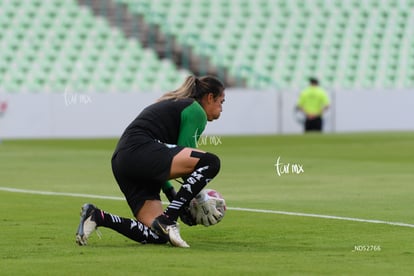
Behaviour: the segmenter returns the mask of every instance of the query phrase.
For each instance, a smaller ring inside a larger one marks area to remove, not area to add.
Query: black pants
[[[305,132],[313,131],[317,131],[321,132],[322,130],[322,118],[320,117],[315,117],[317,118],[310,119],[306,119],[305,124]]]
[[[144,138],[139,144],[138,142],[135,148],[128,148],[117,151],[114,153],[111,161],[113,174],[121,190],[124,194],[134,216],[136,215],[146,200],[161,200],[160,195],[162,187],[169,178],[170,169],[174,156],[180,152],[184,147],[172,145],[168,145],[161,143],[149,138]]]

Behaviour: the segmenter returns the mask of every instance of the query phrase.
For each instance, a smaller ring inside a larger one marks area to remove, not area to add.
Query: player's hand
[[[201,204],[200,205],[200,210],[199,210],[196,218],[196,222],[199,224],[203,224],[205,226],[210,226],[216,224],[223,218],[223,214],[219,211],[217,210],[216,205],[216,201],[219,201],[219,199],[211,199]]]
[[[217,208],[217,206],[222,206],[225,204],[223,199],[213,198],[209,196],[205,193],[201,193],[196,196],[195,201],[196,199],[196,204],[193,204],[191,209],[193,217],[194,217],[197,224],[201,224],[205,226],[210,226],[216,224],[221,221],[224,215]]]

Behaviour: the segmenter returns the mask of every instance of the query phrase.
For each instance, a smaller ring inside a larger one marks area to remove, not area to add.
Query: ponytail
[[[175,100],[187,98],[191,97],[195,88],[195,83],[197,78],[194,76],[188,76],[182,85],[177,89],[173,91],[165,93],[165,94],[158,99],[158,101],[169,100]]]
[[[215,98],[219,96],[224,90],[224,86],[221,81],[214,77],[206,76],[198,78],[194,76],[189,76],[179,88],[173,91],[166,93],[158,99],[158,101],[171,100],[175,100],[187,98],[192,98],[200,102],[203,96],[209,93],[213,93]]]

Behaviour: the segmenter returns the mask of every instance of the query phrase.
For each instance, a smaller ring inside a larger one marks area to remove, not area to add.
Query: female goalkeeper
[[[212,121],[218,119],[222,111],[222,105],[225,99],[224,86],[218,79],[210,76],[199,77],[189,76],[177,90],[165,94],[155,103],[145,108],[125,130],[118,143],[112,158],[112,168],[114,176],[130,207],[136,220],[120,217],[106,212],[89,203],[83,205],[79,224],[76,235],[76,242],[80,245],[86,245],[88,237],[98,227],[105,227],[110,228],[131,239],[141,243],[165,243],[169,241],[172,245],[180,247],[190,247],[181,237],[177,221],[179,216],[185,224],[192,225],[196,223],[189,213],[188,204],[218,173],[220,168],[220,160],[216,155],[196,149],[196,142],[206,126],[207,121]],[[223,216],[215,207],[213,200],[206,197],[199,201],[211,224],[217,223]],[[182,177],[183,183],[176,194],[174,188],[168,180]],[[161,190],[165,193],[170,202],[167,208],[163,210],[160,195]]]

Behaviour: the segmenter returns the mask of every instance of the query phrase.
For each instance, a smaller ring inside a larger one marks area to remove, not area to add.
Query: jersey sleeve
[[[204,110],[198,102],[194,101],[194,102],[182,110],[181,115],[181,120],[179,134],[178,138],[177,145],[187,147],[196,148],[198,139],[204,130],[207,123],[207,117]],[[162,187],[163,193],[168,193],[174,188],[171,182],[167,180]]]
[[[207,118],[206,114],[204,110],[198,102],[194,101],[194,102],[182,110],[181,115],[181,120],[179,133],[178,140],[177,144],[180,146],[196,148],[198,140],[200,136],[204,130],[207,123]]]

